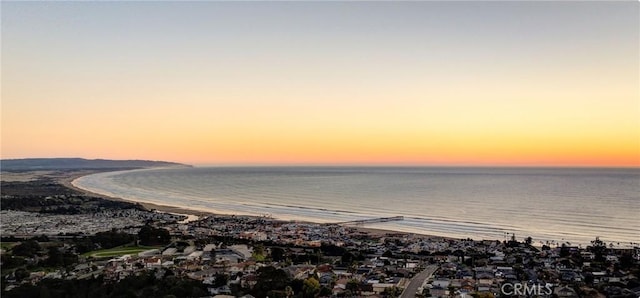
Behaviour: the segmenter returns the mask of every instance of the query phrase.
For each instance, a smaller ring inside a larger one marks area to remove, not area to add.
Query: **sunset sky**
[[[1,158],[64,157],[165,160],[200,165],[267,164],[349,164],[525,166],[640,166],[640,99],[639,2],[186,2],[1,2],[2,25]]]

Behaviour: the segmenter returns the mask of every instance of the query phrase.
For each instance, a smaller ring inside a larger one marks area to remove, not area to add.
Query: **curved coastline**
[[[152,168],[112,171],[91,171],[84,173],[80,173],[62,181],[63,185],[72,189],[91,195],[101,197],[107,199],[119,201],[124,201],[133,203],[137,203],[150,210],[175,214],[184,215],[188,217],[189,221],[195,217],[199,218],[200,217],[215,214],[215,212],[206,211],[179,206],[158,204],[154,202],[121,197],[111,193],[105,192],[92,188],[80,185],[78,181],[82,179],[85,179],[90,176],[101,175],[117,175],[125,173],[152,170],[178,168],[183,168],[181,167],[162,167],[158,168]]]
[[[101,197],[112,200],[123,201],[137,203],[150,210],[154,210],[161,212],[183,215],[188,216],[184,222],[188,222],[197,220],[202,217],[211,216],[230,216],[263,217],[263,215],[259,215],[247,213],[230,213],[204,208],[198,209],[186,206],[159,204],[156,202],[152,202],[135,198],[123,198],[115,194],[80,185],[79,181],[86,179],[91,176],[95,177],[96,175],[105,176],[110,176],[133,172],[167,169],[180,168],[182,167],[164,167],[160,168],[152,168],[117,171],[92,171],[85,173],[81,173],[61,182],[66,186],[87,194]],[[439,235],[428,234],[374,227],[353,226],[353,228],[363,233],[374,235],[383,235],[391,233],[398,234],[411,234],[421,237],[437,239],[456,239],[456,238]],[[312,221],[305,218],[282,218],[276,217],[271,219],[278,221],[307,223],[316,224],[322,224],[322,222]]]
[[[556,241],[560,240],[586,244],[596,236],[606,235],[609,227],[594,225],[579,216],[567,215],[550,223],[534,218],[526,228],[508,221],[489,222],[485,217],[467,218],[463,211],[459,217],[445,216],[439,212],[426,217],[422,214],[411,211],[407,213],[399,213],[375,204],[364,213],[359,209],[347,209],[350,205],[324,205],[313,202],[325,202],[322,198],[306,192],[283,193],[268,189],[264,190],[245,180],[236,180],[235,176],[227,176],[233,187],[225,189],[209,188],[209,192],[187,187],[183,188],[176,177],[184,175],[179,171],[169,172],[176,167],[161,167],[122,171],[100,172],[87,173],[74,179],[69,184],[76,189],[112,199],[139,203],[149,209],[180,214],[232,216],[267,217],[276,220],[315,223],[336,222],[397,215],[404,215],[405,221],[376,224],[367,224],[365,229],[371,228],[388,232],[412,234],[456,239],[465,238],[496,240],[505,240],[507,234],[516,233],[519,237],[532,236],[537,240]],[[140,174],[146,179],[151,179],[153,187],[138,188],[141,177],[134,174],[129,177],[109,178],[134,172],[168,170],[165,172]],[[559,223],[579,221],[584,230],[567,230],[560,232],[554,229]],[[627,234],[636,230],[633,225],[621,229]],[[283,194],[295,200],[278,200]],[[252,193],[258,193],[258,200],[252,200]],[[513,210],[497,208],[501,211],[509,212]],[[210,196],[223,195],[218,199]],[[201,168],[198,172],[209,169]],[[242,171],[236,172],[245,175]]]

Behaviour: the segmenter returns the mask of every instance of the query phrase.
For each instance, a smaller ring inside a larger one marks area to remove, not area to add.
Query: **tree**
[[[253,246],[253,253],[256,254],[260,255],[264,255],[264,245],[260,243],[258,243]]]
[[[272,260],[278,262],[284,260],[285,250],[279,247],[274,247],[272,248],[271,249],[271,256]]]
[[[599,237],[596,237],[595,240],[591,241],[592,246],[588,247],[593,254],[594,252],[595,260],[599,262],[603,262],[605,258],[604,256],[606,249],[606,243],[600,240]]]
[[[253,246],[252,258],[259,262],[261,262],[265,260],[264,246],[261,244],[259,243]]]
[[[359,283],[358,281],[354,279],[350,279],[347,283],[346,286],[346,290],[350,291],[352,293],[357,293],[359,289]]]
[[[48,248],[48,252],[47,265],[48,265],[52,267],[56,267],[64,264],[63,256],[61,252],[59,251],[58,247],[50,247]]]
[[[92,241],[90,237],[83,237],[81,238],[77,238],[72,241],[74,241],[75,249],[76,253],[81,254],[94,250],[96,247],[95,243]]]
[[[567,247],[565,243],[563,243],[560,250],[560,257],[566,257],[570,256],[570,251],[568,247]]]
[[[30,272],[23,268],[18,268],[14,273],[14,277],[15,275],[16,280],[20,281],[30,276]]]
[[[111,248],[123,245],[134,241],[134,236],[123,232],[118,232],[114,230],[111,231],[99,232],[95,234],[95,235],[91,237],[94,243],[98,243],[103,249]]]
[[[465,252],[463,250],[459,249],[458,249],[453,252],[453,255],[458,257],[460,263],[461,262],[463,261],[465,256]]]
[[[398,297],[402,292],[403,291],[399,288],[395,286],[391,286],[393,287],[388,287],[384,289],[383,294],[386,297]]]
[[[291,286],[286,286],[285,289],[285,294],[287,298],[289,298],[293,296],[294,294],[294,292]]]
[[[38,242],[33,240],[27,240],[17,245],[12,248],[12,254],[14,255],[28,257],[33,257],[35,256],[37,252],[41,250],[41,248]]]
[[[316,296],[320,291],[320,285],[318,280],[313,277],[308,277],[310,278],[305,279],[303,285],[303,297],[307,297],[311,298]]]
[[[341,260],[342,264],[351,264],[354,260],[355,256],[350,252],[346,252],[342,255]]]
[[[619,259],[619,263],[618,265],[620,269],[627,270],[633,268],[635,261],[632,255],[632,253],[624,253]]]
[[[293,294],[295,294],[297,293],[296,297],[302,296],[301,295],[304,283],[304,280],[298,279],[293,279],[290,283],[291,291],[292,289]]]
[[[165,229],[161,228],[155,228],[148,225],[144,225],[138,233],[138,237],[142,245],[151,245],[168,244],[171,239],[169,232]]]
[[[528,236],[530,237],[525,238],[525,242],[527,245],[531,245],[532,243],[532,237]]]
[[[257,279],[256,284],[253,289],[253,291],[256,297],[265,297],[270,291],[277,290],[284,290],[285,288],[291,281],[286,272],[281,269],[277,269],[272,266],[267,266],[261,268],[257,270]]]
[[[333,293],[331,289],[327,287],[323,286],[323,288],[322,286],[318,295],[321,297],[328,297],[332,296]]]
[[[593,274],[589,273],[585,274],[584,278],[584,282],[588,285],[592,285],[594,281],[594,277]]]
[[[7,254],[1,254],[0,256],[0,260],[2,265],[2,269],[11,269],[16,268],[22,266],[26,264],[25,258],[23,257],[18,256],[14,256]]]
[[[227,285],[229,277],[225,274],[219,273],[215,275],[213,286],[217,288],[217,287],[221,287]]]
[[[78,262],[78,257],[76,254],[68,252],[61,252],[58,247],[53,246],[48,248],[48,257],[45,264],[51,267],[69,266]]]
[[[454,285],[450,285],[448,286],[449,296],[451,297],[455,297],[455,287],[452,286]]]

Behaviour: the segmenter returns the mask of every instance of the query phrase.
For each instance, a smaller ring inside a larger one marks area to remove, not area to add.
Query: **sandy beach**
[[[88,195],[99,197],[111,200],[132,202],[137,203],[149,210],[156,210],[160,212],[175,213],[175,214],[192,215],[200,217],[204,216],[213,215],[213,213],[197,210],[186,208],[176,207],[178,206],[161,205],[152,203],[127,200],[120,198],[103,194],[92,192],[74,185],[73,181],[81,177],[93,174],[105,172],[107,171],[90,170],[85,171],[68,173],[70,175],[58,177],[57,181],[67,187]]]
[[[76,186],[73,182],[80,177],[98,173],[107,172],[98,170],[87,170],[85,171],[70,172],[65,175],[57,175],[53,176],[57,181],[67,187],[86,194],[111,200],[132,202],[137,203],[149,210],[155,210],[159,212],[163,212],[188,216],[190,221],[197,217],[197,218],[209,216],[232,216],[259,217],[257,216],[238,214],[229,214],[219,213],[176,206],[166,205],[130,200],[126,200],[121,198],[93,192]],[[453,238],[423,234],[419,234],[404,232],[359,226],[351,226],[361,233],[376,236],[382,236],[390,234],[399,235],[411,235],[414,237],[437,239],[455,239]],[[296,222],[312,224],[322,224],[320,223],[297,220],[290,220],[274,218],[274,220],[284,222]]]

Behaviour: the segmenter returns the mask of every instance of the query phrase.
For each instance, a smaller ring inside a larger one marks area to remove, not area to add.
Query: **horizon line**
[[[128,158],[120,159],[100,157],[67,157],[12,157],[8,158],[0,157],[0,161],[10,160],[31,159],[75,159],[98,160],[125,161],[147,161],[176,163],[196,167],[299,167],[421,167],[444,168],[598,168],[621,169],[640,169],[640,164],[633,165],[579,164],[554,164],[542,163],[538,164],[526,163],[519,164],[515,163],[511,164],[507,163],[490,164],[486,163],[443,163],[379,162],[338,162],[334,163],[328,162],[283,162],[279,163],[273,162],[191,162],[159,159],[153,158]]]
[[[399,163],[382,163],[378,164],[374,163],[194,163],[188,165],[199,168],[212,167],[404,167],[409,168],[413,167],[418,168],[587,168],[620,169],[640,169],[640,165],[631,165],[627,166],[619,165],[555,165],[543,164],[541,165],[507,164],[425,164],[415,163],[417,164]]]

